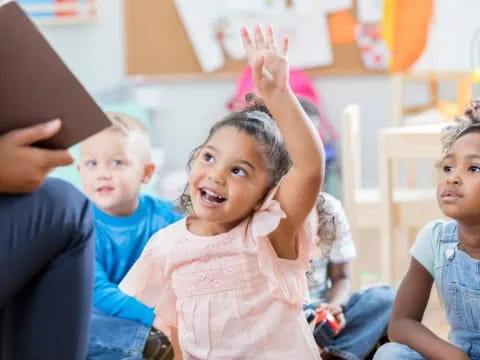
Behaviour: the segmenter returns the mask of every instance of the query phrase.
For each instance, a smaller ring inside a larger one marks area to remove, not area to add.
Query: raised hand
[[[268,25],[265,33],[260,25],[255,25],[253,30],[254,42],[251,39],[247,29],[242,27],[241,32],[243,44],[248,58],[249,63],[252,67],[253,71],[253,78],[255,85],[259,90],[262,97],[266,98],[272,95],[277,91],[286,89],[288,85],[288,80],[289,68],[287,55],[288,49],[288,37],[283,38],[281,49],[277,49],[274,37],[272,26]]]

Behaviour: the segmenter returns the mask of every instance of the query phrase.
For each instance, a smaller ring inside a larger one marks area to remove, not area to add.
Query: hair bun
[[[480,123],[480,99],[475,99],[471,101],[471,102],[467,107],[465,111],[464,116],[467,120],[469,120],[473,123]]]
[[[265,113],[270,117],[272,117],[272,115],[268,109],[263,99],[255,94],[256,93],[250,92],[252,93],[247,93],[245,96],[246,107],[242,109],[241,113],[242,112],[246,112],[259,111]]]

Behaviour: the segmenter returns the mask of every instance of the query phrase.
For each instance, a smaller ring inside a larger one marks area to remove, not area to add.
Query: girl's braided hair
[[[277,125],[268,109],[262,99],[257,97],[252,93],[248,93],[245,98],[247,104],[245,108],[240,111],[234,111],[218,122],[213,125],[210,130],[207,139],[199,146],[191,151],[187,164],[187,171],[189,174],[193,163],[198,152],[212,137],[219,129],[227,126],[231,126],[251,136],[259,143],[264,163],[270,176],[269,189],[273,188],[288,171],[291,166],[291,160],[287,151],[283,138]],[[179,209],[187,213],[193,213],[189,191],[189,184],[187,183],[183,192],[177,201]]]
[[[442,138],[442,151],[443,155],[447,154],[450,149],[457,140],[461,137],[469,133],[476,132],[480,132],[480,99],[474,99],[467,107],[463,115],[456,118],[454,124],[449,126],[445,128]]]

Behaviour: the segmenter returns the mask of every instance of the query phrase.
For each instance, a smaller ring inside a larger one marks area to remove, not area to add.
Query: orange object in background
[[[55,11],[55,17],[71,17],[77,15],[76,11],[74,10],[57,10],[59,11]],[[79,0],[55,0],[55,5],[60,4],[74,4]]]
[[[389,70],[392,72],[402,72],[407,70],[415,63],[422,53],[426,46],[428,38],[430,24],[433,11],[433,0],[385,0],[384,7],[384,14],[382,24],[382,32],[385,40],[390,49],[390,57]]]
[[[331,42],[334,44],[351,44],[355,43],[355,27],[357,23],[353,16],[351,11],[347,10],[332,13],[328,17],[329,30]]]

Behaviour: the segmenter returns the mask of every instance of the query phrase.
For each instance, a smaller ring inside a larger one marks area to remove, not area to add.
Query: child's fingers
[[[288,52],[289,40],[287,36],[285,36],[285,38],[283,40],[282,46],[282,50],[281,54],[284,56],[287,56],[288,54]]]
[[[245,49],[248,51],[254,47],[254,45],[250,38],[248,31],[245,26],[242,26],[241,29],[241,35],[243,44]]]
[[[257,24],[254,28],[254,34],[255,44],[257,49],[265,49],[266,47],[265,41],[262,28],[261,26]]]
[[[343,310],[340,306],[336,305],[333,305],[329,307],[329,311],[334,315],[343,314]]]
[[[261,81],[264,75],[263,71],[265,60],[265,56],[263,55],[258,57],[257,58],[253,65],[253,69],[252,76],[255,82]]]
[[[339,331],[343,329],[345,327],[346,323],[346,319],[343,313],[342,313],[338,315],[337,314],[336,318],[339,325]]]
[[[276,52],[276,44],[272,25],[267,25],[266,37],[267,43],[267,49],[271,50]]]

